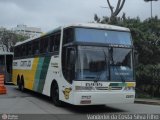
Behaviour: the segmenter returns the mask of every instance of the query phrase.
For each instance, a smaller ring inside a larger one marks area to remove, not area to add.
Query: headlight
[[[82,86],[75,86],[75,90],[94,90],[94,87],[90,87]]]
[[[134,91],[135,89],[135,87],[131,86],[133,87],[126,87],[122,90],[127,91],[131,91],[129,90]]]

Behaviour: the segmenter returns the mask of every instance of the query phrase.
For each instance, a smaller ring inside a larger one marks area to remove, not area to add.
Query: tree
[[[0,45],[1,45],[7,49],[5,50],[9,52],[11,47],[17,42],[22,41],[29,38],[28,36],[25,36],[17,34],[9,30],[4,29],[0,31]]]
[[[107,2],[109,6],[111,13],[110,21],[108,22],[114,23],[118,14],[119,14],[123,7],[125,2],[125,0],[118,0],[115,11],[114,8],[111,4],[109,0],[107,0]]]
[[[94,20],[98,23],[100,22],[100,19],[96,13],[94,16]]]

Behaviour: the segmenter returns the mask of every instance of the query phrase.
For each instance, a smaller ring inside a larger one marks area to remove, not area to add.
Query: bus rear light
[[[82,100],[81,99],[80,104],[91,104],[91,100]]]
[[[92,87],[80,86],[75,86],[75,90],[94,90],[94,88]]]

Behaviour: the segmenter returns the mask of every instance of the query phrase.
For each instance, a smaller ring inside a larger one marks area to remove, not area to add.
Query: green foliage
[[[29,38],[28,36],[24,36],[24,35],[17,34],[9,30],[4,29],[0,31],[0,44],[5,45],[7,49],[7,51],[10,51],[10,48],[17,42],[25,40]]]

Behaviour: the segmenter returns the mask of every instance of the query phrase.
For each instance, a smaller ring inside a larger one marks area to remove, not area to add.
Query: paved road
[[[20,92],[16,87],[12,85],[8,85],[7,88],[7,92],[9,92],[5,95],[0,95],[0,114],[4,113],[23,114],[79,114],[83,115],[82,114],[102,113],[160,113],[160,106],[153,105],[135,104],[114,104],[103,106],[88,106],[78,107],[70,105],[66,105],[65,107],[55,107],[52,103],[48,97],[29,91],[27,91],[24,93]]]

